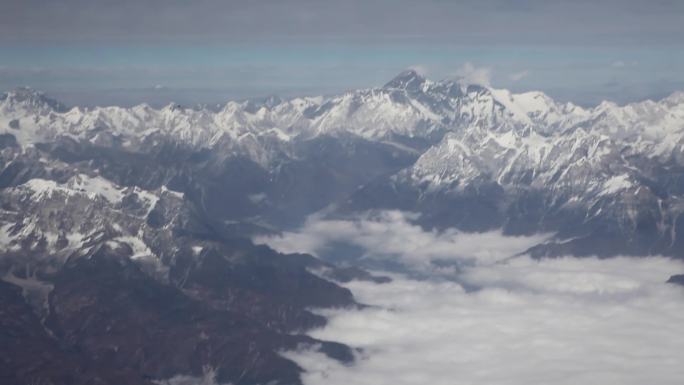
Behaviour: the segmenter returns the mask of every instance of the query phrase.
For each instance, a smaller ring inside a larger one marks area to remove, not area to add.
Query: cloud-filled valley
[[[376,307],[360,311],[325,312],[331,319],[329,326],[311,334],[319,338],[333,338],[363,350],[354,366],[345,366],[310,352],[286,353],[308,371],[304,378],[306,384],[550,384],[678,384],[683,375],[681,349],[684,344],[684,289],[663,283],[672,268],[682,268],[680,263],[655,258],[640,262],[633,259],[600,260],[590,259],[564,259],[541,262],[525,260],[520,262],[525,268],[505,266],[498,271],[475,272],[481,283],[493,285],[469,294],[455,282],[416,281],[396,276],[391,284],[355,283],[347,285],[359,299]],[[514,288],[502,288],[499,273],[514,274],[520,270],[526,271]],[[590,273],[590,267],[598,266],[606,268],[616,267],[621,273]]]
[[[280,235],[259,237],[254,240],[258,243],[265,243],[277,250],[285,253],[305,252],[325,258],[329,252],[340,253],[332,249],[340,245],[352,246],[361,251],[354,262],[373,266],[385,262],[401,265],[403,269],[415,272],[427,272],[434,273],[438,270],[447,273],[453,269],[447,267],[471,263],[476,260],[482,262],[495,262],[522,252],[550,237],[550,233],[527,236],[506,236],[499,230],[477,233],[467,233],[453,229],[447,229],[443,231],[425,230],[415,222],[419,214],[391,210],[364,213],[351,219],[325,219],[318,215],[312,215],[298,232],[286,232]],[[340,257],[344,263],[346,255]],[[443,270],[438,266],[447,266]]]
[[[446,1],[382,0],[192,1],[0,0],[0,381],[2,385],[684,385],[684,63],[684,1],[660,0],[541,1],[477,0]]]
[[[55,366],[36,372],[53,379],[86,361],[104,367],[82,375],[86,384],[93,378],[126,375],[126,383],[211,384],[347,384],[608,384],[677,383],[682,376],[684,291],[667,279],[684,271],[681,227],[684,223],[682,174],[684,94],[626,106],[609,103],[590,109],[555,102],[541,92],[516,93],[462,83],[488,73],[463,67],[460,81],[430,81],[414,70],[403,71],[383,86],[329,96],[228,102],[222,110],[148,106],[71,109],[39,92],[23,88],[5,94],[0,104],[3,150],[1,241],[4,269],[0,269],[0,308],[12,310],[1,322],[34,317],[32,323],[9,324],[11,334],[34,333],[42,355],[36,355],[22,337],[4,351],[13,363],[7,374],[35,367],[36,357]],[[72,332],[54,340],[47,333],[51,330]],[[73,346],[74,356],[63,355],[62,342]],[[123,331],[112,343],[110,330]]]
[[[684,262],[664,257],[575,258],[571,256],[539,260],[520,253],[549,236],[507,237],[498,232],[476,233],[426,231],[411,222],[416,216],[395,211],[370,214],[351,220],[326,220],[319,217],[310,218],[300,231],[261,240],[282,251],[305,251],[324,255],[328,243],[348,242],[362,249],[360,261],[398,259],[407,274],[376,272],[391,276],[393,282],[382,284],[354,281],[345,284],[360,302],[372,306],[359,310],[342,309],[319,311],[329,319],[328,326],[310,332],[314,338],[339,341],[357,349],[357,362],[347,366],[306,349],[282,353],[304,367],[304,384],[551,384],[678,384],[684,373],[681,350],[684,345],[684,290],[679,286],[665,283],[671,274],[684,271]],[[452,261],[451,269],[435,261]]]

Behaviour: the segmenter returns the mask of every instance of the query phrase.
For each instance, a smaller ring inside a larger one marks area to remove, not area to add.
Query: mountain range
[[[306,337],[303,332],[326,322],[309,308],[360,306],[349,291],[334,283],[354,279],[386,281],[354,266],[338,265],[304,254],[281,254],[249,241],[254,236],[296,229],[312,214],[345,219],[367,211],[396,209],[416,213],[416,222],[426,229],[477,232],[500,229],[507,235],[552,234],[547,241],[526,251],[536,257],[573,256],[662,255],[684,259],[684,255],[684,177],[684,93],[622,106],[607,101],[591,109],[555,101],[541,92],[517,93],[449,80],[435,82],[407,70],[382,87],[349,91],[339,95],[285,99],[275,97],[227,103],[220,110],[172,104],[158,110],[144,104],[133,107],[69,108],[37,91],[21,87],[0,96],[0,342],[11,349],[0,349],[2,383],[89,384],[105,383],[152,384],[181,376],[200,377],[210,370],[222,384],[299,383],[300,368],[277,352],[309,345],[345,363],[354,358],[348,346]]]

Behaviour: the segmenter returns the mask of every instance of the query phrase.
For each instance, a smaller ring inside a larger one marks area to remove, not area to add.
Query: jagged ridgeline
[[[416,221],[425,228],[482,231],[501,228],[508,234],[554,233],[548,241],[529,250],[534,256],[660,254],[683,258],[684,192],[684,94],[622,106],[607,102],[590,109],[555,101],[540,92],[519,93],[450,81],[432,82],[409,70],[382,87],[352,91],[337,96],[228,102],[220,111],[171,105],[157,110],[146,105],[131,107],[68,108],[36,91],[21,88],[0,96],[0,289],[1,329],[1,359],[13,368],[9,383],[46,379],[56,383],[84,384],[109,383],[147,384],[179,376],[202,377],[209,371],[220,383],[299,383],[300,368],[277,352],[310,345],[343,362],[353,359],[348,347],[305,337],[299,333],[326,322],[307,308],[357,305],[350,292],[327,279],[378,279],[360,270],[339,268],[307,255],[283,255],[248,241],[251,236],[297,228],[313,212],[341,218],[370,210],[398,209],[418,213]]]
[[[659,101],[648,101],[622,106],[607,102],[590,109],[555,101],[540,92],[516,93],[450,81],[432,82],[408,70],[382,87],[352,91],[337,96],[228,102],[220,111],[171,105],[158,110],[143,104],[135,107],[67,108],[37,92],[19,88],[2,99],[0,121],[4,149],[0,186],[13,189],[37,177],[63,183],[78,174],[102,177],[116,185],[154,191],[164,186],[184,194],[195,212],[211,223],[238,234],[278,230],[299,225],[307,215],[333,205],[330,215],[343,215],[368,209],[397,208],[422,213],[420,223],[427,227],[455,227],[472,232],[502,227],[508,233],[553,232],[556,238],[534,250],[537,255],[580,254],[659,254],[684,256],[684,243],[677,230],[682,221],[684,182],[684,94],[678,93]]]

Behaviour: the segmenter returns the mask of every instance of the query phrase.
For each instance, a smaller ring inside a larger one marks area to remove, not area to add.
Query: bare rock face
[[[201,378],[209,374],[220,383],[251,384],[271,383],[298,384],[301,369],[278,352],[310,346],[346,363],[354,358],[348,347],[331,342],[317,341],[298,333],[325,324],[325,319],[310,312],[307,308],[357,306],[350,291],[309,272],[323,267],[333,273],[337,268],[308,255],[282,255],[266,247],[252,245],[249,240],[236,238],[194,211],[182,194],[163,186],[153,191],[121,186],[99,176],[65,171],[59,180],[30,177],[28,181],[5,189],[0,197],[3,241],[0,263],[3,341],[11,350],[2,350],[0,373],[10,383],[38,382],[52,384],[103,383],[149,384],[178,377]],[[37,175],[48,176],[42,169]]]
[[[245,314],[241,308],[260,301],[257,295],[245,290],[230,306],[220,307],[213,303],[188,296],[179,288],[156,281],[141,270],[139,266],[127,258],[102,248],[89,257],[71,260],[56,274],[42,277],[52,285],[47,315],[42,318],[25,302],[20,288],[5,282],[0,283],[0,299],[3,305],[3,346],[13,350],[3,350],[3,374],[10,383],[34,380],[57,384],[92,383],[152,384],[153,381],[181,375],[201,377],[206,367],[212,367],[219,382],[253,384],[275,382],[280,383],[298,383],[299,367],[276,353],[282,350],[316,346],[333,357],[346,361],[352,360],[351,352],[343,345],[313,340],[308,337],[282,333],[270,328],[268,314]]]
[[[673,275],[668,279],[667,283],[670,283],[680,285],[684,285],[684,275]]]

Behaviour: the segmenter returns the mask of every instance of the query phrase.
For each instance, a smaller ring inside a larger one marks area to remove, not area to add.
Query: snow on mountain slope
[[[606,101],[593,109],[584,109],[569,103],[557,103],[541,92],[512,93],[508,91],[476,86],[464,86],[452,81],[433,82],[410,70],[400,74],[383,87],[353,91],[331,97],[282,99],[271,98],[261,101],[229,102],[218,112],[170,105],[158,110],[143,104],[131,108],[109,107],[67,110],[42,94],[28,89],[17,89],[0,98],[0,132],[13,135],[21,146],[50,141],[63,136],[100,145],[144,151],[159,141],[168,140],[194,148],[210,148],[226,154],[243,154],[265,167],[269,167],[277,152],[289,153],[289,145],[323,135],[334,136],[351,135],[374,141],[392,142],[396,137],[426,138],[437,145],[425,152],[411,171],[414,179],[434,184],[459,182],[466,185],[471,179],[487,177],[500,183],[519,184],[527,171],[538,185],[573,186],[573,190],[593,191],[600,189],[601,178],[624,174],[622,168],[632,168],[626,173],[636,178],[638,171],[624,159],[638,155],[665,161],[684,162],[684,98],[680,92],[658,102],[648,101],[621,106]],[[576,176],[581,169],[593,170],[599,180],[591,181]],[[607,161],[614,167],[606,172]]]
[[[189,109],[171,105],[158,110],[142,105],[130,108],[108,107],[89,109],[74,108],[68,111],[57,109],[39,93],[26,89],[21,89],[8,93],[0,105],[3,130],[17,136],[19,142],[24,144],[53,138],[57,135],[67,135],[95,141],[99,132],[108,131],[111,135],[135,141],[155,133],[163,133],[185,143],[201,146],[211,146],[224,136],[235,142],[246,135],[271,136],[285,142],[295,137],[308,138],[322,134],[351,133],[370,139],[385,138],[392,135],[423,136],[438,128],[445,129],[486,121],[495,124],[496,115],[502,115],[501,92],[495,94],[482,87],[465,88],[454,82],[431,82],[410,71],[401,74],[382,88],[353,91],[329,98],[297,98],[285,101],[277,100],[259,105],[252,102],[230,102],[219,112]],[[529,123],[529,119],[516,108],[512,116],[520,123]],[[21,128],[11,129],[9,122],[14,120]],[[550,112],[556,114],[557,109],[554,105]],[[507,103],[510,107],[522,103]]]
[[[574,112],[569,114],[554,113],[539,95],[534,93],[512,95],[506,91],[493,90],[492,95],[503,104],[514,121],[522,122],[525,116],[530,118],[524,125],[492,126],[471,125],[465,129],[448,132],[441,141],[424,152],[413,165],[390,178],[391,190],[379,189],[381,196],[390,191],[413,191],[415,210],[426,213],[424,220],[428,226],[471,226],[471,230],[503,226],[511,232],[561,231],[551,252],[544,250],[540,254],[572,254],[657,253],[680,255],[684,239],[676,230],[683,223],[684,205],[684,124],[681,95],[675,94],[658,102],[646,101],[621,107],[611,103],[604,103],[591,110],[583,110],[570,105],[563,107]],[[547,123],[536,121],[541,115],[542,110]],[[586,236],[596,237],[590,243],[585,240]],[[359,194],[367,199],[370,193]],[[406,201],[398,195],[397,202]]]
[[[172,105],[157,110],[143,104],[131,108],[101,107],[90,109],[73,108],[68,111],[39,93],[26,89],[13,90],[0,100],[0,131],[14,135],[21,145],[52,140],[60,135],[104,145],[119,145],[134,149],[144,147],[145,140],[165,138],[197,148],[222,148],[227,151],[245,152],[261,158],[260,163],[268,162],[268,155],[252,147],[267,147],[264,142],[286,146],[288,142],[306,140],[321,135],[339,136],[351,134],[373,141],[390,140],[397,136],[439,139],[445,133],[484,129],[493,132],[532,129],[540,135],[548,135],[579,127],[592,132],[598,130],[617,139],[639,135],[652,139],[668,139],[668,144],[658,148],[659,154],[667,153],[680,140],[684,118],[684,98],[676,94],[659,102],[646,101],[622,107],[606,102],[593,109],[587,110],[569,103],[557,103],[541,92],[514,94],[508,91],[476,86],[466,86],[450,80],[435,82],[425,79],[413,71],[405,71],[382,87],[352,91],[333,97],[296,98],[288,100],[273,98],[264,101],[229,102],[218,112],[202,109],[193,109]]]
[[[553,189],[568,188],[575,193],[599,193],[603,179],[626,173],[637,179],[645,172],[636,162],[640,157],[662,163],[672,161],[682,166],[684,143],[684,103],[673,103],[671,97],[658,102],[647,101],[621,107],[608,103],[603,103],[594,110],[568,116],[550,114],[551,109],[543,109],[548,116],[554,116],[547,121],[562,121],[557,130],[548,130],[549,126],[531,122],[521,130],[493,130],[488,127],[474,126],[447,134],[441,142],[424,153],[411,170],[413,179],[434,184],[459,184],[463,186],[476,178],[487,178],[503,185],[529,184],[533,187]],[[505,91],[493,91],[501,98],[506,97],[509,102],[508,109],[521,116],[522,106],[530,107],[535,104],[515,103],[516,99],[530,98],[526,93],[512,97]],[[535,116],[525,109],[527,117]]]
[[[0,250],[6,260],[28,258],[32,255],[39,255],[39,264],[60,265],[70,257],[89,254],[105,243],[113,249],[130,248],[130,257],[161,273],[165,270],[160,261],[161,255],[152,251],[147,244],[154,245],[155,238],[166,239],[170,244],[171,234],[148,225],[150,213],[157,208],[158,202],[163,199],[165,208],[174,207],[177,213],[182,201],[176,193],[164,188],[157,191],[146,191],[136,187],[120,187],[98,176],[93,177],[83,174],[77,174],[63,183],[39,178],[32,179],[21,185],[5,189],[0,197],[4,209],[0,213]],[[167,224],[173,227],[173,221]]]
[[[269,196],[283,196],[283,189],[290,191],[298,177],[308,182],[312,175],[335,174],[335,163],[316,168],[321,156],[325,157],[329,148],[321,138],[338,141],[346,156],[353,157],[357,147],[345,144],[357,140],[392,145],[392,149],[418,158],[413,165],[397,173],[392,180],[420,191],[420,199],[432,193],[458,194],[480,186],[493,185],[502,190],[507,204],[517,205],[517,199],[544,199],[535,215],[548,219],[549,209],[558,214],[563,207],[579,207],[588,220],[612,215],[620,228],[635,232],[644,218],[674,245],[684,194],[684,94],[676,93],[659,101],[646,101],[620,106],[607,101],[589,110],[569,103],[559,103],[540,92],[512,93],[508,91],[445,80],[436,82],[424,78],[414,71],[404,71],[382,87],[350,91],[336,96],[284,99],[274,98],[227,103],[222,110],[192,109],[171,104],[158,110],[142,104],[131,108],[105,107],[67,110],[39,93],[24,88],[10,92],[0,99],[0,132],[9,144],[14,140],[25,151],[30,146],[64,137],[98,146],[148,153],[158,145],[170,143],[195,151],[203,149],[211,151],[213,163],[226,164],[234,154],[245,157],[260,165],[267,172],[252,182],[255,195],[270,188],[268,182],[280,187]],[[276,185],[274,177],[290,161],[312,166],[287,169]],[[233,175],[258,172],[253,169],[236,167]],[[231,187],[208,201],[220,203]],[[280,202],[266,202],[268,207],[278,206]],[[319,208],[334,202],[317,202]],[[542,194],[539,198],[531,198],[531,192]],[[527,209],[515,208],[524,216]],[[201,196],[200,202],[204,206],[206,196]]]

